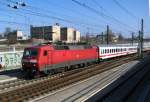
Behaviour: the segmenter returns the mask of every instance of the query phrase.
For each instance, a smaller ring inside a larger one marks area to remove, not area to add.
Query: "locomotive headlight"
[[[33,64],[34,68],[36,65],[37,64]]]
[[[32,63],[37,63],[37,60],[33,59],[29,61]]]

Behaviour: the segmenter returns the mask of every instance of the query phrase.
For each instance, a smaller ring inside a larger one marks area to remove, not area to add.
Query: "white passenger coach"
[[[98,45],[99,51],[99,58],[102,59],[107,59],[119,56],[127,55],[130,54],[137,53],[137,46],[118,46],[114,45],[116,46],[111,45],[113,46],[109,45],[100,45],[99,47]]]

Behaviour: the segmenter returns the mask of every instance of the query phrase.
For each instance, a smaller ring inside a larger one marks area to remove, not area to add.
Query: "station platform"
[[[136,86],[136,88],[132,93],[130,96],[129,98],[128,96],[127,102],[150,102],[150,72],[147,73],[147,74],[139,84],[137,88]],[[150,66],[149,67],[150,69]]]

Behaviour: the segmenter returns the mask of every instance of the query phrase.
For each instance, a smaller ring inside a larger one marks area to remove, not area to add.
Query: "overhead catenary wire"
[[[100,19],[96,19],[97,17],[94,16],[90,16],[90,15],[87,16],[86,14],[88,13],[82,13],[78,11],[70,8],[63,7],[62,5],[58,5],[52,2],[49,2],[49,0],[47,0],[48,1],[48,3],[54,4],[53,5],[56,5],[62,8],[63,9],[67,10],[67,11],[70,11],[74,13],[77,13],[77,15],[80,15],[81,16],[81,15],[85,15],[84,17],[90,18],[91,20],[97,20],[100,21]],[[105,29],[106,28],[106,25],[100,26],[101,27]],[[116,32],[121,32],[113,28],[112,30],[115,30]],[[105,22],[105,24],[107,24],[106,20],[104,21]],[[115,23],[117,23],[115,22]],[[81,17],[80,17],[81,18]],[[102,21],[103,22],[103,21]],[[97,23],[97,22],[96,22]],[[94,24],[95,25],[95,24]],[[101,24],[102,25],[102,24]],[[99,27],[99,26],[98,26]]]
[[[20,24],[21,26],[21,23],[13,22],[9,21],[5,22],[7,21],[2,21],[3,23],[7,23],[11,24],[9,23],[14,24],[12,23],[16,24]],[[40,15],[39,13],[38,16],[36,12],[36,14],[32,14],[35,12],[30,13],[32,12],[28,13],[28,14],[41,17],[45,17]],[[46,16],[48,18],[50,17]],[[33,25],[32,23],[31,25]],[[62,21],[62,20],[61,19],[61,21]],[[71,22],[70,21],[70,23],[71,23]]]
[[[24,10],[29,12],[25,14],[28,14],[33,15],[41,17],[45,17],[49,18],[50,17],[50,18],[60,20],[68,23],[77,24],[76,22],[71,21],[60,18],[47,15],[48,14],[44,14],[43,16],[43,13],[35,12],[31,10],[23,9],[25,8],[19,8]],[[80,25],[88,26],[92,26],[93,28],[93,26],[97,28],[100,27],[105,28],[105,26],[93,24],[91,24],[80,22],[80,24],[78,24],[78,25],[82,24]],[[26,5],[27,7],[38,10],[46,11],[48,11],[40,8],[39,8],[28,5]],[[8,1],[15,4],[20,4],[16,2],[11,0],[6,0]]]
[[[137,17],[132,13],[125,7],[116,0],[113,0],[115,4],[119,6],[122,10],[132,17],[133,19],[137,19],[139,17]]]
[[[59,17],[59,15],[57,19],[57,16],[53,16],[52,14],[52,16],[48,14],[43,13],[45,12],[40,13],[42,12],[36,12],[39,11],[43,11],[44,9],[43,8],[39,8],[29,5],[27,5],[27,8],[20,8],[22,9],[18,8],[20,9],[19,12],[22,13],[29,15],[31,15],[40,17],[44,18],[42,17],[50,19],[54,19],[65,22],[71,24],[78,25],[82,26],[81,25],[86,27],[90,27],[89,26],[93,28],[98,28],[102,27],[105,28],[105,25],[95,24],[93,24],[85,22],[79,21],[81,22],[77,21],[75,21],[62,18],[64,17]],[[109,16],[111,15],[106,15],[106,14],[102,12],[103,19],[104,18],[105,18],[113,20],[119,24],[119,23],[120,22],[118,22],[113,19],[111,19],[113,18]],[[120,23],[121,25],[123,25],[128,28],[132,29],[134,29],[125,24]],[[9,1],[9,2],[13,0],[7,0],[5,1]],[[12,3],[16,3],[15,2],[14,0],[13,1]],[[36,10],[38,11],[33,11]]]
[[[36,16],[49,18],[58,20],[69,23],[74,24],[87,26],[96,27],[96,28],[100,27],[104,28],[104,26],[103,25],[95,24],[90,24],[86,22],[87,23],[80,21],[78,21],[68,20],[61,17],[62,18],[54,16],[42,13],[33,11],[28,9],[20,8],[21,9],[28,12],[29,13],[25,13],[27,14]],[[45,11],[52,12],[48,10],[47,10],[32,6],[28,5],[25,6],[29,7],[33,9]],[[17,2],[10,0],[6,0],[13,3],[15,3]]]
[[[98,11],[98,10],[95,9],[89,6],[84,3],[82,3],[77,0],[72,0],[73,2],[91,11],[92,12],[93,12],[102,17],[105,19],[111,19],[115,21],[119,24],[125,25],[124,26],[129,28],[133,30],[138,30],[136,29],[133,27],[131,27],[131,26],[124,23],[115,18],[110,16]]]
[[[91,0],[94,4],[100,8],[101,12],[105,12],[104,13],[109,15],[110,17],[115,18],[112,14],[105,9],[101,4],[100,6],[100,3],[95,0]],[[128,30],[127,28],[123,28],[123,29]],[[121,32],[119,31],[115,29],[117,32]],[[115,23],[116,23],[116,22],[115,21]]]
[[[101,21],[99,20],[102,20],[94,16],[92,16],[86,13],[80,12],[75,9],[71,8],[67,8],[66,6],[59,5],[55,3],[51,2],[51,0],[45,0],[49,3],[53,5],[51,6],[55,5],[59,6],[59,8],[69,11],[69,15],[70,13],[82,16],[85,18],[89,19],[93,21],[97,20]],[[102,21],[100,22],[104,22],[106,21]],[[80,18],[82,17],[77,17]],[[67,15],[68,15],[68,14],[67,13]]]

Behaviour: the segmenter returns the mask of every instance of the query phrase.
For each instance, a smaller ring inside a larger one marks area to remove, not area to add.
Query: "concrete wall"
[[[23,55],[23,51],[10,51],[8,52],[0,52],[0,62],[1,68],[0,66],[0,71],[5,70],[9,70],[19,68],[21,68],[21,60]]]
[[[52,26],[52,32],[55,32],[52,34],[53,40],[53,42],[60,41],[60,26]]]
[[[18,30],[15,32],[17,33],[17,37],[23,37],[23,32]]]
[[[74,30],[73,28],[68,28],[67,31],[67,43],[72,43],[73,42],[73,38]]]
[[[76,41],[79,42],[80,42],[80,32],[78,31],[76,31]]]
[[[71,28],[63,27],[65,28],[61,28],[61,40],[68,43],[73,43],[80,42],[80,32],[74,29],[75,28]]]
[[[29,28],[31,29],[31,38],[43,39],[55,42],[55,41],[59,41],[60,39],[60,26],[55,25],[53,26],[47,26],[33,27]]]

